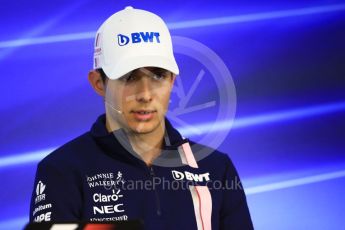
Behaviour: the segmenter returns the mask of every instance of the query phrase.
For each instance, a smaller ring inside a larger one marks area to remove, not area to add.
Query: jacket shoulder
[[[205,145],[198,143],[190,141],[190,144],[195,158],[198,163],[199,167],[203,168],[203,167],[215,169],[219,173],[225,173],[225,172],[230,170],[231,174],[237,175],[237,171],[229,155],[229,154],[220,151]]]
[[[210,162],[210,161],[215,163],[226,162],[230,160],[229,154],[222,152],[218,150],[202,144],[191,141],[190,140],[190,145],[193,152],[194,156],[197,161],[202,161],[206,160]]]
[[[88,157],[92,151],[89,150],[96,147],[95,142],[90,133],[91,132],[87,132],[66,143],[55,150],[42,159],[39,163],[39,165],[51,165],[58,166],[71,164],[75,164],[82,159]]]

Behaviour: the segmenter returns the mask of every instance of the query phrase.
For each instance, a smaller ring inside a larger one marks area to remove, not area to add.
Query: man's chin
[[[153,132],[157,130],[160,126],[160,122],[158,121],[144,121],[142,122],[136,122],[134,123],[136,124],[130,125],[132,131],[137,134],[148,134]]]

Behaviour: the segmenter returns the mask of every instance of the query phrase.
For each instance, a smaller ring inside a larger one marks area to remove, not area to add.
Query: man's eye
[[[163,80],[169,76],[170,74],[170,72],[166,71],[162,72],[153,73],[153,76],[152,77],[156,80]]]
[[[162,80],[166,77],[165,76],[164,74],[153,74],[152,78],[153,76],[153,79],[158,80]]]
[[[126,76],[126,80],[125,78],[126,82],[130,82],[135,80],[136,79],[135,76],[131,75],[130,74],[127,78]]]
[[[127,74],[119,79],[124,82],[131,82],[135,80],[136,79],[135,75],[131,74]]]

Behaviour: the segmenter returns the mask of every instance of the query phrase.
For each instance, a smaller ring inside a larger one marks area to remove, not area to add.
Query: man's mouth
[[[131,112],[136,113],[143,114],[147,114],[156,112],[156,110],[134,110]]]
[[[153,118],[153,117],[157,111],[155,110],[134,110],[130,112],[133,113],[136,120],[141,121],[147,121]]]

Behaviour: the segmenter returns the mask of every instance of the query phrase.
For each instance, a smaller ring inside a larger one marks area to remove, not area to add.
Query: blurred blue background
[[[112,14],[128,5],[151,11],[161,16],[169,25],[172,35],[188,37],[202,43],[214,51],[229,68],[236,88],[237,108],[234,126],[218,149],[229,154],[236,166],[243,181],[255,229],[345,229],[343,218],[345,211],[345,121],[345,3],[341,1],[243,1],[239,2],[221,1],[172,1],[168,2],[144,1],[54,1],[35,1],[1,1],[0,66],[2,83],[0,87],[1,100],[0,115],[0,160],[1,192],[0,229],[21,229],[28,220],[30,200],[37,163],[50,151],[86,131],[103,110],[102,100],[93,91],[87,82],[87,73],[92,68],[93,36],[102,22]],[[181,80],[187,93],[200,70],[205,70],[205,76],[191,98],[190,106],[215,100],[217,108],[225,108],[219,99],[219,90],[206,67],[192,58],[184,55],[176,55],[181,69]],[[180,118],[195,127],[215,122],[216,108],[205,108]],[[202,135],[183,129],[193,140],[202,140]],[[171,98],[174,106],[180,98],[175,93]],[[182,125],[173,122],[178,128]]]

